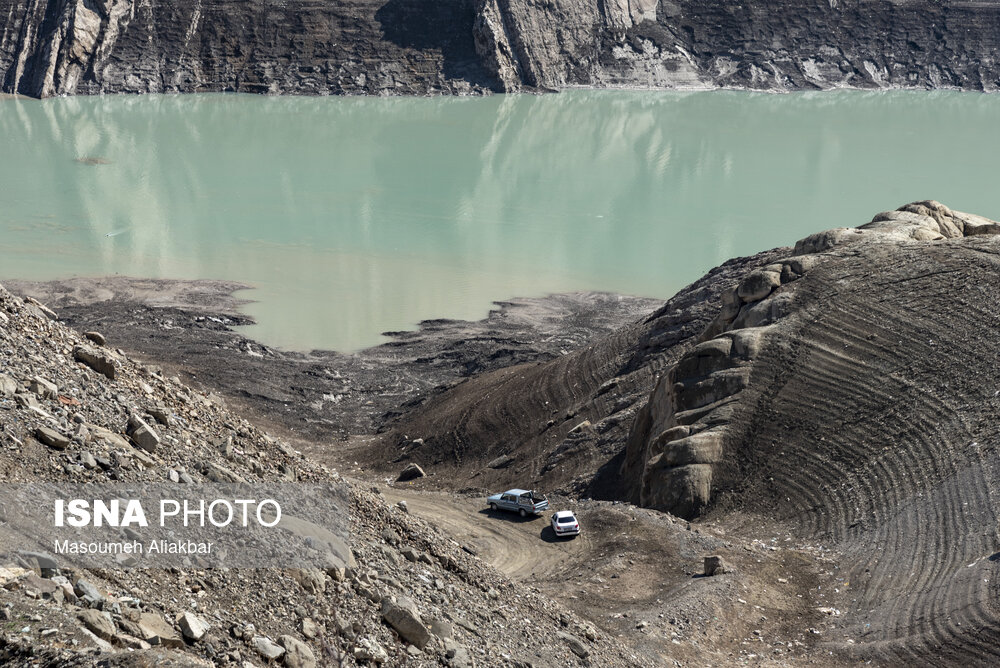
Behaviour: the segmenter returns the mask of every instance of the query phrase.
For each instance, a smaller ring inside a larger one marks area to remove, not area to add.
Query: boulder
[[[43,399],[55,399],[58,395],[58,389],[57,385],[36,375],[30,382],[29,389],[34,394]]]
[[[581,659],[586,659],[589,655],[589,650],[581,640],[574,635],[561,631],[557,631],[557,636],[565,642],[571,651]]]
[[[721,556],[714,555],[704,557],[704,576],[712,576],[729,572],[729,570]]]
[[[743,279],[738,288],[738,295],[742,301],[747,303],[759,301],[765,298],[777,287],[781,285],[781,276],[779,272],[762,270],[752,272]]]
[[[278,660],[285,654],[286,650],[282,647],[276,644],[268,638],[263,636],[255,636],[252,640],[252,645],[258,654],[268,660]]]
[[[0,374],[0,397],[11,397],[16,393],[19,388],[18,383],[8,375]]]
[[[86,365],[95,371],[104,375],[111,380],[115,379],[117,372],[117,368],[114,360],[111,356],[92,348],[79,346],[74,349],[74,359]]]
[[[381,613],[384,621],[397,631],[403,639],[422,650],[430,640],[431,634],[423,622],[414,604],[410,600],[401,597],[394,601],[389,597],[384,597],[381,603]]]
[[[111,642],[116,637],[116,628],[109,613],[105,612],[101,612],[93,609],[88,609],[79,613],[78,617],[87,629],[100,638]]]
[[[162,617],[155,613],[142,613],[136,623],[142,639],[153,645],[162,645],[168,647],[184,647],[184,642],[177,631]]]
[[[79,579],[74,586],[74,593],[81,599],[91,605],[96,605],[105,600],[106,598],[105,594],[87,580]]]
[[[487,467],[493,469],[498,469],[505,468],[513,463],[516,460],[510,454],[504,454],[488,462]]]
[[[147,408],[146,412],[153,417],[155,421],[162,425],[166,426],[170,424],[170,414],[168,409],[159,405]]]
[[[199,640],[210,630],[210,626],[201,618],[189,612],[185,612],[177,615],[176,622],[183,636],[190,641],[195,642]]]
[[[403,471],[398,475],[397,481],[403,482],[426,476],[422,468],[418,465],[414,463],[411,463],[403,469]]]
[[[99,346],[103,346],[106,345],[106,339],[100,332],[94,331],[89,331],[84,333],[84,337]]]
[[[306,617],[301,620],[301,631],[304,636],[309,639],[315,638],[320,633],[320,629],[313,619]]]
[[[42,599],[52,600],[58,603],[62,603],[65,599],[65,592],[59,584],[55,583],[48,579],[38,577],[37,575],[31,574],[23,580],[22,586],[26,589],[36,591]]]
[[[386,651],[375,641],[366,637],[359,639],[353,650],[354,660],[359,661],[380,664],[387,662],[389,657]]]
[[[290,668],[316,668],[317,664],[316,658],[308,645],[291,635],[282,635],[279,639],[279,644],[285,649],[284,664]]]
[[[138,447],[149,452],[155,452],[160,442],[160,438],[152,428],[143,420],[137,416],[131,416],[128,421],[127,433],[135,444]]]
[[[64,450],[71,444],[71,439],[52,429],[45,427],[38,427],[35,431],[35,437],[42,443],[57,450]]]

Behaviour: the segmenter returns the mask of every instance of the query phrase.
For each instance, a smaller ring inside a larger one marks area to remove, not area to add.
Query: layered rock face
[[[0,69],[4,91],[40,96],[82,93],[230,91],[319,94],[446,94],[576,86],[677,88],[721,86],[776,90],[837,87],[948,87],[994,91],[1000,84],[1000,65],[995,55],[1000,44],[1000,3],[915,0],[866,2],[855,0],[753,0],[744,4],[687,0],[559,0],[539,4],[522,0],[357,0],[342,2],[235,3],[201,0],[167,3],[126,0],[0,0]]]
[[[658,0],[560,0],[543,4],[516,0],[483,0],[476,27],[477,47],[505,90],[516,90],[525,85],[552,88],[571,86],[635,86],[657,88],[724,86],[779,90],[842,87],[948,87],[992,90],[997,88],[1000,67],[994,55],[1000,39],[996,26],[1000,4],[993,2],[870,2],[826,0],[753,0],[743,3]]]
[[[0,5],[0,73],[4,91],[39,97],[68,94],[232,91],[262,93],[329,94],[397,94],[464,93],[483,89],[484,76],[475,54],[471,30],[475,12],[471,0],[448,0],[433,3],[420,0],[359,0],[331,3],[301,1],[252,3],[193,0],[173,3],[126,0],[1,0]]]
[[[803,346],[798,327],[822,305],[809,303],[819,281],[830,281],[830,276],[821,271],[822,278],[813,278],[813,268],[833,262],[841,270],[854,270],[858,266],[841,262],[873,246],[877,255],[907,250],[914,244],[1000,235],[1000,224],[976,215],[952,211],[939,203],[930,201],[907,205],[898,210],[878,214],[873,221],[858,228],[840,228],[815,234],[798,242],[790,256],[750,272],[723,294],[721,311],[700,337],[701,341],[663,375],[634,423],[622,468],[623,480],[634,480],[632,501],[689,518],[699,515],[711,502],[714,488],[734,486],[742,474],[738,459],[755,445],[744,442],[753,400],[745,400],[744,390],[776,370],[754,365],[767,346],[785,352]],[[910,279],[903,277],[882,295],[868,295],[875,312],[883,302],[905,301],[897,291],[907,291]],[[888,263],[880,256],[861,271],[893,273],[903,259]],[[852,271],[835,279],[851,283],[860,294],[871,288]],[[782,360],[782,373],[792,373],[793,360]],[[829,388],[831,393],[852,389],[846,378],[844,388]],[[958,271],[962,262],[959,250],[956,266],[943,272]],[[829,381],[834,382],[839,371],[831,368]],[[715,479],[720,467],[723,480]],[[849,340],[862,334],[850,333]]]
[[[745,275],[724,297],[724,305],[697,345],[664,374],[635,423],[627,449],[623,480],[633,480],[634,500],[688,517],[706,513],[716,522],[760,518],[781,523],[791,535],[815,542],[836,559],[836,590],[826,594],[838,631],[824,635],[824,645],[879,664],[995,665],[999,661],[996,563],[1000,548],[997,532],[1000,430],[996,417],[1000,404],[998,329],[1000,325],[1000,224],[923,201],[881,214],[861,228],[831,230],[802,239],[788,256]]]

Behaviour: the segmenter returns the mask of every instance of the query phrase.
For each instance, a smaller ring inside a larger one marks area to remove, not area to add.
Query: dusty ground
[[[552,597],[635,649],[655,665],[824,665],[830,661],[819,648],[828,617],[817,610],[816,594],[826,578],[825,560],[813,550],[784,540],[788,535],[755,527],[753,536],[726,532],[719,526],[699,526],[666,515],[621,504],[551,498],[553,509],[574,509],[584,531],[577,538],[557,538],[549,527],[549,516],[521,518],[513,513],[489,511],[483,497],[416,491],[398,484],[381,488],[389,501],[405,500],[411,513],[441,528],[510,577]],[[704,555],[720,553],[733,568],[733,573],[707,578],[702,576]]]

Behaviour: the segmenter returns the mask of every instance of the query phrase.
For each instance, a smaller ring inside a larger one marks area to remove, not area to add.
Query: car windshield
[[[573,523],[576,521],[574,516],[565,516],[557,518],[557,522],[561,524]]]

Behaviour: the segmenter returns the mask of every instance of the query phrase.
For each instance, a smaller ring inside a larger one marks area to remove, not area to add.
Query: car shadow
[[[484,508],[478,512],[491,518],[509,521],[515,523],[526,523],[536,521],[542,516],[530,514],[522,517],[516,512],[501,510],[494,511],[489,508]]]
[[[556,534],[551,525],[547,525],[540,531],[540,537],[544,542],[551,543],[560,543],[574,540],[578,535],[560,536]]]

